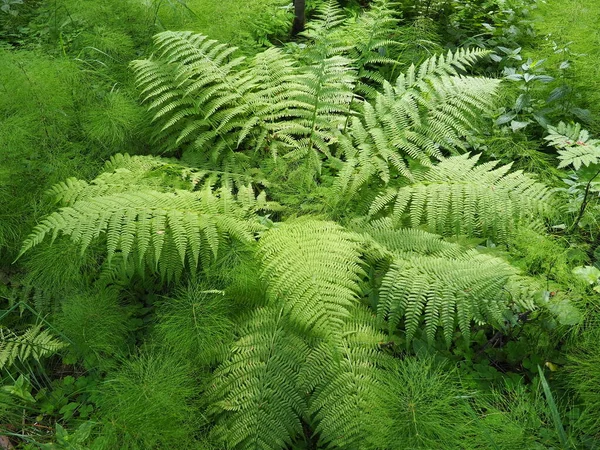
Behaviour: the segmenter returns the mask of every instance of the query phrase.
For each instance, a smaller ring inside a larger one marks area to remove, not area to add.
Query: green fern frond
[[[5,328],[0,328],[0,370],[8,368],[18,360],[24,362],[31,358],[36,361],[40,361],[41,358],[51,356],[67,345],[57,339],[47,330],[43,330],[39,324],[26,329],[25,331],[19,334]]]
[[[91,197],[78,200],[71,206],[62,208],[46,217],[33,231],[22,247],[21,255],[44,240],[49,235],[53,240],[60,234],[69,236],[74,243],[79,244],[82,254],[92,242],[104,234],[107,247],[107,261],[109,265],[117,252],[123,263],[135,266],[143,273],[145,268],[159,272],[164,279],[178,278],[185,266],[195,270],[199,263],[207,264],[217,253],[224,240],[231,238],[245,242],[253,242],[253,232],[259,229],[258,223],[247,220],[251,212],[241,207],[226,188],[216,192],[207,189],[197,192],[182,191],[162,192],[139,188],[132,191]],[[259,197],[253,204],[267,203]]]
[[[401,43],[396,40],[399,20],[393,3],[388,0],[374,0],[370,5],[368,10],[357,17],[355,21],[349,21],[339,30],[340,38],[346,41],[351,47],[348,52],[349,57],[354,61],[354,65],[358,71],[359,82],[356,91],[370,98],[375,97],[376,89],[385,79],[378,69],[383,66],[392,66],[398,63],[393,57],[397,49],[401,47]]]
[[[351,119],[347,135],[340,138],[340,146],[347,163],[335,185],[340,199],[350,199],[373,178],[377,178],[385,184],[397,176],[413,179],[412,165],[416,164],[430,168],[433,160],[442,160],[442,149],[453,151],[463,147],[461,141],[474,127],[482,113],[491,109],[499,80],[460,76],[457,71],[473,63],[487,52],[479,50],[460,50],[446,56],[432,57],[417,68],[413,65],[407,72],[399,77],[394,85],[384,81],[383,91],[377,94],[373,102],[362,102],[358,116]]]
[[[308,349],[304,341],[292,332],[286,324],[283,307],[276,306],[256,309],[242,324],[239,331],[240,338],[232,347],[230,357],[214,372],[209,394],[213,401],[211,411],[217,421],[212,433],[229,448],[272,450],[289,445],[294,437],[302,431],[301,419],[306,409],[306,400],[298,387],[298,376]]]
[[[103,173],[89,183],[82,180],[71,178],[52,187],[48,192],[59,203],[63,205],[71,205],[77,201],[99,196],[120,193],[130,191],[137,187],[141,189],[150,189],[167,192],[177,189],[197,191],[208,186],[222,185],[234,187],[240,189],[249,184],[255,182],[260,183],[251,174],[230,172],[219,170],[208,170],[185,165],[178,161],[151,156],[133,156],[126,154],[115,154],[106,162]]]
[[[450,258],[455,258],[465,254],[467,249],[460,245],[444,241],[441,236],[418,229],[405,228],[403,229],[394,229],[391,218],[382,218],[373,221],[367,224],[361,224],[354,227],[355,231],[362,234],[367,241],[372,245],[378,246],[381,254],[385,257],[392,257],[396,255],[416,254],[426,256],[432,256]]]
[[[244,101],[246,93],[256,87],[256,80],[248,74],[247,69],[241,69],[245,57],[230,58],[237,49],[210,39],[203,35],[186,32],[176,32],[166,31],[155,36],[155,43],[159,52],[157,60],[140,60],[132,62],[138,86],[142,89],[141,94],[150,111],[154,113],[154,120],[160,123],[159,137],[167,138],[172,152],[180,143],[191,143],[193,147],[202,151],[206,144],[211,144],[213,153],[235,148],[235,144],[227,135],[239,118],[249,116],[252,105]],[[223,138],[217,143],[217,138]]]
[[[396,225],[406,223],[415,228],[425,224],[429,231],[444,235],[460,234],[490,236],[505,239],[512,230],[521,222],[531,221],[536,216],[550,215],[552,209],[550,189],[520,171],[509,173],[510,165],[495,168],[497,162],[492,162],[476,165],[479,156],[471,157],[466,154],[461,156],[448,158],[431,168],[414,174],[415,183],[398,188],[389,188],[381,193],[372,203],[369,214],[374,216],[385,210]]]
[[[313,19],[309,21],[302,35],[310,39],[312,42],[308,47],[305,52],[307,59],[314,61],[343,53],[349,46],[339,39],[333,31],[337,28],[341,27],[347,18],[340,6],[338,0],[327,0],[319,6]]]
[[[375,318],[367,308],[359,307],[352,310],[352,315],[344,324],[342,341],[337,346],[320,345],[309,354],[303,375],[308,381],[305,390],[312,392],[309,403],[309,412],[316,422],[315,433],[319,434],[319,448],[373,448],[365,443],[377,436],[370,433],[375,430],[389,399],[385,387],[386,371],[393,367],[395,362],[394,358],[382,351],[381,345],[387,342],[386,336],[378,330]]]
[[[438,328],[442,328],[446,342],[450,346],[456,322],[465,339],[469,340],[471,322],[494,324],[502,324],[503,312],[508,308],[509,298],[504,288],[510,277],[517,275],[517,270],[501,259],[479,253],[473,249],[456,258],[420,256],[416,255],[396,258],[381,283],[379,303],[377,308],[378,316],[382,319],[387,318],[391,329],[395,329],[404,317],[407,341],[411,340],[419,326],[423,321],[428,339],[433,342]]]
[[[558,166],[559,169],[572,165],[578,171],[582,165],[587,166],[600,163],[600,140],[591,138],[587,130],[581,128],[581,124],[567,124],[560,122],[557,127],[548,126],[549,135],[544,138],[553,146],[559,149],[559,154],[558,158],[560,162]]]
[[[335,223],[303,218],[285,223],[265,233],[260,240],[258,253],[262,263],[262,275],[267,285],[269,297],[274,304],[283,304],[292,321],[301,329],[314,331],[317,335],[326,336],[338,333],[354,304],[358,301],[359,277],[363,272],[360,266],[360,249],[358,239]]]

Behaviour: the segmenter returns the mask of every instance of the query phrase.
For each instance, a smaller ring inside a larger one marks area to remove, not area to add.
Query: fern
[[[6,328],[0,328],[0,370],[8,368],[18,360],[22,362],[32,359],[37,362],[44,358],[54,354],[67,345],[57,339],[47,330],[43,330],[39,324],[26,329],[25,331],[19,334]]]
[[[548,126],[549,135],[544,138],[553,146],[559,149],[559,154],[558,158],[560,161],[558,168],[563,168],[572,165],[577,171],[582,166],[594,165],[600,163],[600,140],[590,138],[589,133],[578,124],[570,125],[560,122],[557,127]]]
[[[381,67],[397,65],[397,61],[393,57],[396,51],[402,44],[396,40],[399,20],[393,2],[386,0],[376,0],[370,3],[369,10],[357,17],[355,21],[349,21],[337,31],[341,40],[345,40],[350,47],[348,54],[353,61],[358,73],[359,82],[356,89],[358,93],[363,94],[370,99],[376,95],[376,89],[385,79],[380,70]]]
[[[345,166],[341,171],[335,186],[342,199],[350,199],[375,176],[385,184],[395,177],[414,178],[411,168],[415,163],[427,167],[432,166],[432,160],[442,160],[442,150],[462,149],[461,138],[470,132],[481,113],[490,110],[498,83],[497,80],[461,76],[457,73],[488,53],[481,50],[460,50],[455,53],[430,58],[417,68],[413,64],[406,74],[401,75],[394,86],[384,80],[382,92],[377,94],[373,103],[363,102],[358,117],[352,119],[348,133],[339,140],[346,160]]]
[[[205,189],[199,192],[177,191],[168,193],[139,188],[128,192],[88,197],[75,201],[72,206],[64,207],[48,216],[37,226],[23,245],[21,255],[44,240],[49,235],[53,240],[60,234],[67,235],[84,252],[90,244],[102,235],[106,238],[108,265],[117,253],[122,263],[134,265],[143,273],[145,268],[159,272],[164,279],[178,278],[186,266],[195,271],[201,261],[206,264],[215,257],[225,239],[231,238],[246,242],[253,241],[253,232],[260,227],[247,220],[250,208],[259,207],[255,198],[238,201],[225,189],[215,192]]]
[[[259,244],[259,256],[262,262],[262,275],[267,284],[267,290],[272,302],[276,304],[283,303],[287,313],[300,329],[313,330],[317,335],[326,336],[339,332],[352,307],[357,302],[359,289],[358,282],[361,274],[359,244],[356,238],[335,223],[320,221],[308,218],[290,221],[264,234]]]
[[[231,356],[214,372],[212,384],[209,393],[213,401],[211,412],[217,418],[217,423],[213,431],[214,435],[226,444],[227,448],[264,449],[284,448],[302,429],[300,419],[306,408],[306,401],[297,384],[298,374],[308,346],[285,326],[284,308],[275,306],[256,309],[242,324],[239,331],[240,337],[231,350]]]
[[[373,316],[366,308],[361,307],[353,309],[351,318],[344,323],[343,338],[337,346],[322,344],[318,346],[308,355],[306,367],[302,374],[308,391],[312,393],[309,403],[309,412],[316,421],[315,433],[319,433],[319,448],[373,448],[366,443],[377,437],[376,431],[382,415],[389,400],[386,388],[386,371],[394,367],[395,360],[381,350],[381,344],[387,341],[385,335],[379,331]]]
[[[492,236],[504,240],[522,221],[531,221],[538,215],[549,215],[552,210],[550,190],[545,186],[519,171],[509,173],[510,165],[495,168],[497,162],[490,162],[476,166],[479,156],[471,157],[467,154],[457,157],[447,158],[434,167],[415,174],[415,183],[397,188],[390,187],[384,191],[373,201],[369,213],[372,217],[384,211],[390,215],[396,225],[408,223],[415,228],[425,224],[429,231],[447,235],[458,234]]]
[[[443,329],[445,339],[448,345],[451,343],[456,321],[464,339],[469,340],[471,321],[481,324],[487,323],[499,325],[511,299],[503,289],[510,277],[516,275],[517,271],[502,260],[470,250],[464,256],[453,259],[439,257],[415,256],[395,259],[382,281],[377,309],[379,318],[387,318],[391,329],[395,328],[404,317],[407,341],[411,340],[423,321],[428,339],[432,342],[439,327]]]
[[[247,70],[238,70],[244,61],[245,57],[229,58],[237,49],[210,39],[203,35],[186,32],[176,32],[166,31],[155,36],[155,43],[159,51],[158,60],[139,60],[132,63],[136,76],[137,83],[142,89],[143,101],[148,103],[149,110],[154,113],[154,121],[160,120],[160,133],[156,136],[165,139],[169,146],[166,150],[172,151],[181,143],[191,142],[194,149],[204,150],[205,144],[211,144],[213,151],[212,159],[216,158],[226,149],[233,150],[234,143],[227,136],[238,116],[248,115],[249,103],[241,104],[245,93],[256,85],[256,80],[248,76]]]

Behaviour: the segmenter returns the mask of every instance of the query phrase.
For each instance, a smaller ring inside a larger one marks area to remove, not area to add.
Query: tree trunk
[[[305,25],[305,12],[306,0],[294,0],[294,13],[295,15],[292,30],[292,36],[296,36],[300,32],[304,31]]]

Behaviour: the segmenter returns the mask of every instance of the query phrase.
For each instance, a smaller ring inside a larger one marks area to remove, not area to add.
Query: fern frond
[[[212,384],[209,393],[213,401],[211,411],[216,418],[216,424],[213,431],[216,437],[229,448],[272,450],[289,445],[294,437],[303,430],[300,420],[306,409],[306,401],[298,386],[298,375],[308,349],[304,341],[292,332],[285,324],[284,308],[279,306],[256,309],[242,324],[239,331],[240,338],[232,347],[230,357],[214,372]]]
[[[446,342],[450,346],[456,322],[465,339],[469,340],[471,322],[494,324],[502,324],[503,312],[508,308],[509,298],[504,290],[509,278],[517,275],[517,270],[501,259],[479,253],[474,249],[454,258],[412,255],[405,255],[395,259],[381,284],[379,303],[377,309],[380,319],[387,318],[391,329],[395,329],[404,317],[407,341],[411,340],[419,326],[423,321],[428,339],[433,342],[438,328],[442,328]]]
[[[373,314],[365,308],[357,307],[352,311],[352,315],[345,323],[343,329],[343,339],[335,346],[321,345],[314,349],[309,355],[303,376],[309,381],[305,389],[312,393],[309,403],[309,413],[316,421],[315,432],[320,435],[319,444],[320,448],[373,448],[364,443],[374,437],[370,432],[377,430],[385,406],[389,400],[385,387],[386,371],[394,366],[394,359],[382,351],[381,345],[387,341],[386,336],[378,330]]]
[[[460,50],[447,56],[431,57],[418,68],[411,66],[407,72],[399,77],[394,85],[384,81],[382,92],[378,93],[372,102],[362,102],[359,116],[352,119],[346,136],[339,141],[348,166],[342,170],[343,178],[337,181],[336,188],[341,199],[348,199],[375,177],[387,184],[394,178],[400,176],[410,180],[414,177],[410,167],[416,163],[421,166],[430,167],[433,161],[442,159],[442,149],[454,151],[463,147],[461,139],[471,131],[482,113],[491,109],[499,81],[486,78],[465,77],[458,74],[457,70],[462,69],[488,53],[478,50]]]
[[[394,228],[391,218],[382,218],[366,224],[361,224],[354,227],[354,231],[361,233],[370,244],[379,246],[382,254],[386,257],[392,257],[396,255],[416,254],[426,256],[432,256],[450,258],[455,258],[464,255],[467,249],[458,244],[447,242],[439,235],[431,233],[418,229],[413,229],[409,228],[399,229]]]
[[[389,212],[395,224],[408,223],[415,228],[425,224],[429,231],[445,235],[461,234],[491,236],[503,239],[520,223],[541,215],[549,215],[552,209],[550,189],[520,171],[509,173],[510,165],[495,168],[497,163],[493,162],[477,165],[478,156],[471,157],[466,154],[461,156],[448,158],[431,168],[415,174],[415,183],[398,188],[389,188],[381,193],[371,205],[370,215],[374,216],[385,210]]]
[[[267,284],[269,296],[274,304],[283,304],[293,323],[301,329],[314,331],[317,335],[328,336],[339,332],[353,305],[357,302],[359,289],[358,283],[361,273],[359,243],[355,237],[334,223],[307,218],[289,221],[265,233],[259,243],[259,256],[262,262],[262,276]]]
[[[392,66],[398,64],[393,57],[395,52],[402,44],[396,39],[399,20],[397,16],[397,10],[393,8],[395,4],[387,0],[374,0],[370,5],[368,10],[357,17],[355,21],[348,21],[340,31],[340,38],[346,40],[351,47],[348,53],[358,71],[359,82],[356,89],[358,93],[363,94],[368,98],[373,98],[376,94],[376,89],[385,79],[378,69],[384,65]]]
[[[544,138],[553,146],[559,149],[559,154],[558,158],[560,162],[558,166],[559,169],[572,165],[578,171],[582,165],[586,166],[593,165],[600,163],[600,140],[591,138],[587,130],[581,128],[581,124],[567,124],[560,122],[557,127],[548,126],[549,135]]]
[[[186,265],[195,270],[199,263],[207,264],[211,257],[216,256],[223,241],[230,238],[250,243],[258,226],[247,220],[248,215],[224,189],[217,193],[208,189],[198,192],[181,191],[161,192],[145,189],[135,189],[132,191],[91,197],[78,200],[71,206],[62,208],[46,217],[33,231],[22,247],[21,255],[51,235],[52,241],[60,234],[69,236],[73,242],[79,245],[83,254],[88,246],[102,235],[106,238],[108,265],[117,253],[125,264],[132,264],[143,273],[145,268],[159,272],[164,279],[178,278]]]
[[[67,345],[57,339],[47,330],[43,330],[40,325],[36,325],[27,329],[23,332],[19,334],[5,328],[0,328],[0,370],[8,368],[18,360],[24,362],[30,358],[39,362],[41,358],[51,356]]]
[[[224,149],[234,150],[235,142],[228,139],[228,131],[234,128],[239,118],[243,118],[251,115],[252,104],[244,101],[247,93],[256,87],[256,80],[248,74],[247,69],[241,69],[245,57],[230,58],[237,48],[221,44],[200,34],[166,31],[155,36],[155,44],[159,52],[157,60],[141,60],[132,62],[137,84],[142,90],[143,100],[160,125],[159,137],[166,138],[171,151],[181,143],[191,143],[194,148],[204,150],[205,144],[212,144],[212,151],[218,153]],[[215,142],[216,138],[221,138],[221,142]]]

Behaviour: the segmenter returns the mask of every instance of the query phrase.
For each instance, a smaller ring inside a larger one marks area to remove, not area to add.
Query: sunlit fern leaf
[[[348,201],[373,179],[379,179],[386,185],[395,177],[413,179],[412,164],[417,163],[421,166],[430,167],[433,161],[442,159],[442,149],[453,151],[462,148],[461,139],[471,131],[480,119],[481,113],[491,109],[499,80],[460,76],[457,71],[475,62],[488,53],[480,50],[460,50],[455,53],[430,58],[419,67],[411,66],[407,72],[399,77],[394,85],[384,81],[382,91],[377,94],[372,102],[362,102],[358,116],[351,119],[346,136],[340,137],[340,146],[346,162],[335,185],[339,198]]]
[[[8,329],[0,327],[0,370],[8,368],[17,361],[24,362],[30,359],[40,362],[41,358],[51,356],[66,346],[66,343],[62,342],[54,337],[48,330],[43,330],[39,324],[28,328],[23,333],[17,333]]]
[[[198,192],[181,191],[169,192],[160,192],[139,188],[132,191],[86,198],[47,216],[33,231],[22,247],[21,255],[50,235],[53,240],[60,234],[69,236],[73,242],[79,245],[83,254],[91,243],[104,235],[106,240],[108,265],[117,252],[123,262],[135,265],[142,272],[147,268],[158,272],[166,279],[178,278],[186,265],[194,271],[199,263],[206,264],[217,254],[224,240],[231,238],[245,242],[253,242],[253,231],[258,229],[258,225],[249,220],[248,212],[238,206],[233,198],[205,189]]]
[[[305,51],[306,59],[316,61],[324,59],[333,55],[339,55],[349,48],[349,45],[340,40],[334,31],[336,28],[340,29],[341,25],[346,21],[347,17],[342,10],[337,0],[327,0],[318,7],[313,18],[307,23],[305,31],[301,34],[311,40]]]
[[[303,218],[287,222],[265,233],[260,241],[258,254],[262,263],[262,275],[268,287],[268,292],[274,304],[283,304],[291,319],[299,328],[314,331],[317,335],[326,336],[338,333],[353,306],[358,300],[358,288],[359,275],[362,274],[359,243],[354,236],[335,223]]]
[[[319,448],[373,448],[366,443],[378,436],[369,433],[376,429],[383,410],[388,400],[384,386],[385,370],[393,367],[395,360],[383,352],[381,346],[389,340],[378,329],[373,314],[363,306],[352,310],[352,315],[343,325],[343,337],[335,347],[325,344],[316,347],[309,355],[302,376],[307,382],[305,389],[312,393],[309,404],[309,412],[316,422],[315,433],[319,433]]]
[[[293,99],[296,104],[294,108],[289,110],[289,116],[287,120],[275,123],[272,127],[273,131],[281,142],[287,144],[289,149],[285,156],[289,159],[294,161],[304,159],[313,155],[315,149],[321,156],[330,157],[330,146],[337,141],[341,130],[344,126],[348,117],[351,113],[350,106],[354,98],[353,90],[355,81],[355,73],[351,66],[350,60],[341,56],[332,56],[304,69],[298,78],[297,93]]]
[[[551,194],[548,188],[520,171],[509,172],[510,164],[496,168],[497,163],[493,162],[477,165],[479,156],[471,157],[466,154],[458,157],[447,158],[432,168],[415,173],[415,183],[397,188],[388,188],[379,195],[371,205],[370,215],[375,216],[383,211],[393,219],[395,225],[407,223],[414,228],[425,224],[429,231],[445,235],[463,234],[495,237],[503,240],[520,223],[530,221],[537,217],[548,215],[552,212]]]
[[[293,332],[286,323],[284,309],[280,306],[257,309],[242,323],[238,332],[239,338],[232,348],[229,358],[215,370],[209,392],[212,402],[210,410],[217,420],[213,433],[228,448],[236,448],[252,450],[269,450],[286,447],[302,429],[300,420],[306,409],[306,401],[296,382],[308,349],[304,341]]]
[[[377,309],[379,318],[387,318],[391,329],[395,329],[403,318],[408,342],[413,338],[418,327],[424,322],[426,334],[430,341],[434,340],[438,328],[442,328],[447,345],[451,343],[456,324],[465,338],[469,340],[471,322],[494,324],[498,325],[502,323],[503,314],[511,300],[504,288],[510,278],[517,274],[517,270],[501,259],[472,250],[454,258],[412,255],[404,255],[395,259],[381,284],[379,303]]]
[[[156,60],[139,60],[132,63],[138,85],[142,90],[143,100],[154,115],[154,120],[160,124],[159,137],[166,138],[171,150],[183,143],[189,143],[195,148],[201,151],[205,150],[205,144],[214,144],[212,150],[235,149],[235,142],[228,138],[228,132],[235,127],[238,118],[250,116],[251,104],[245,101],[245,94],[256,86],[256,81],[241,66],[245,57],[230,57],[237,49],[210,39],[203,35],[186,32],[175,32],[167,31],[155,35],[155,43],[159,52]],[[217,138],[221,138],[219,143],[215,142]]]

